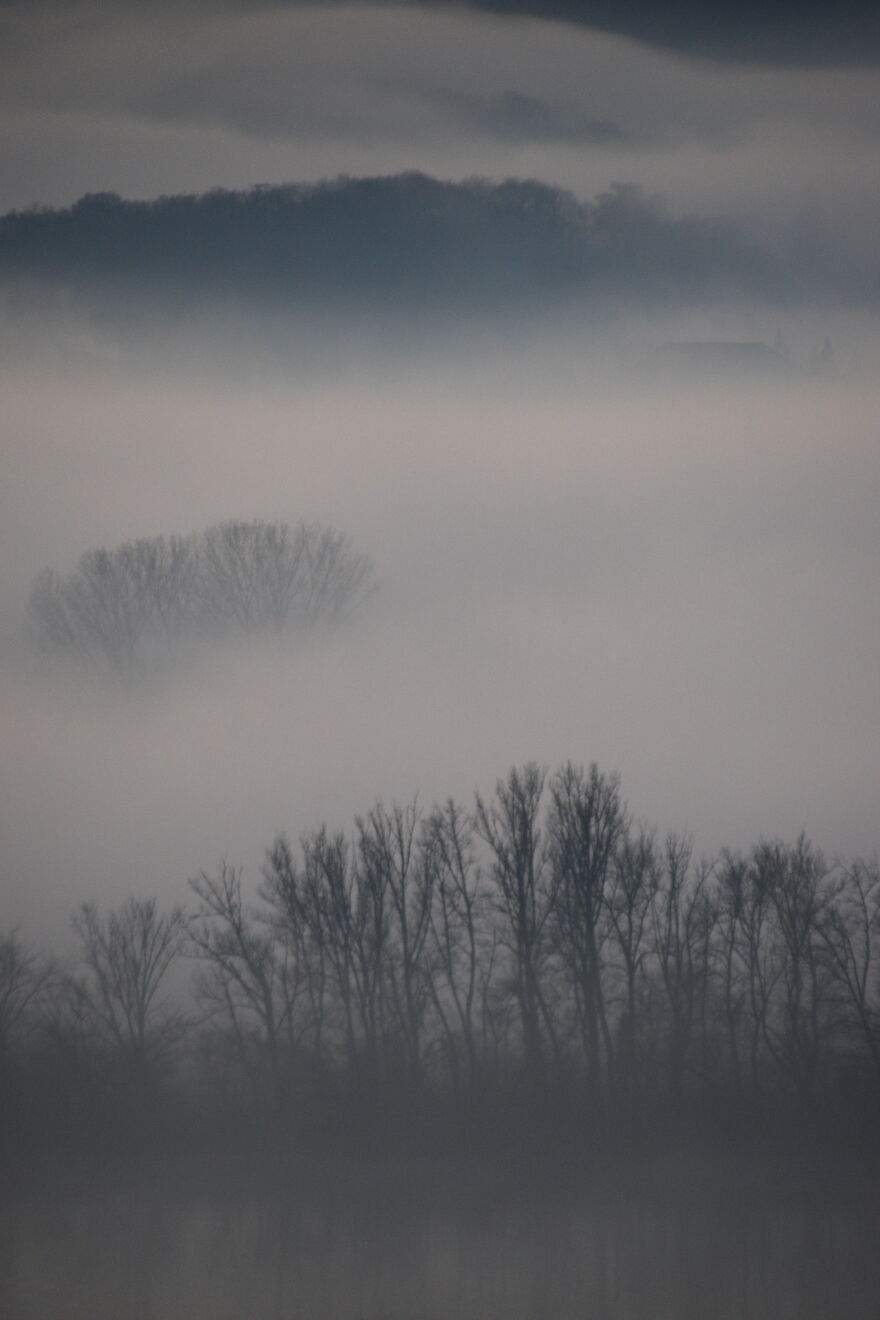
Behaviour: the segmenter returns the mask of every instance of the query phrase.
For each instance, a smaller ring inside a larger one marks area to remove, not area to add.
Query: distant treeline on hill
[[[577,303],[588,295],[625,295],[641,299],[784,293],[791,282],[778,261],[758,251],[730,222],[711,218],[670,218],[662,202],[631,185],[615,185],[591,203],[581,204],[569,193],[532,181],[447,183],[416,173],[386,177],[336,180],[313,185],[263,186],[240,192],[215,190],[202,195],[165,196],[150,202],[126,201],[112,193],[89,194],[67,209],[17,211],[0,218],[0,282],[31,282],[96,293],[121,289],[169,310],[184,307],[188,293],[212,300],[242,299],[293,309],[398,311],[418,307],[498,311],[513,305]]]
[[[377,804],[346,833],[315,827],[293,845],[282,834],[270,845],[256,885],[226,862],[190,881],[191,907],[162,911],[155,899],[131,899],[111,910],[85,905],[73,919],[81,950],[78,966],[41,957],[15,933],[0,937],[0,1062],[12,1115],[70,1132],[88,1115],[113,1124],[131,1114],[142,1124],[146,1102],[183,1113],[195,1096],[201,1124],[218,1111],[343,1128],[359,1114],[446,1114],[452,1120],[521,1112],[568,1115],[572,1134],[634,1133],[657,1121],[737,1128],[773,1115],[864,1135],[874,1129],[880,1085],[880,872],[876,859],[828,862],[808,840],[770,841],[701,862],[684,835],[660,836],[631,817],[616,775],[566,764],[552,774],[527,763],[468,806],[450,800],[431,809]],[[196,974],[191,998],[171,1001],[171,983],[181,989],[185,958]]]

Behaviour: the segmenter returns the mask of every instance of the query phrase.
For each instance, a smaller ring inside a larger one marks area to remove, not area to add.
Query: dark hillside
[[[788,284],[784,273],[728,223],[715,219],[670,219],[661,203],[631,186],[618,186],[585,205],[568,193],[531,181],[444,183],[415,172],[392,177],[338,180],[312,186],[294,185],[165,197],[149,202],[126,201],[113,194],[89,194],[68,209],[15,212],[0,218],[0,280],[7,284],[37,283],[80,293],[119,289],[149,299],[194,295],[202,299],[237,299],[291,309],[398,311],[428,307],[497,312],[516,306],[546,306],[609,297],[641,301],[711,297],[739,292],[782,293]]]

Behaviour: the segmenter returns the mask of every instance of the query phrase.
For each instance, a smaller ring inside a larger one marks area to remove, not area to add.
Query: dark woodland
[[[136,203],[112,194],[89,194],[66,209],[35,208],[0,216],[0,282],[23,302],[49,290],[97,310],[115,306],[125,322],[138,310],[191,316],[194,296],[203,310],[237,304],[315,313],[323,318],[378,311],[390,317],[425,311],[498,316],[515,308],[580,307],[585,299],[627,298],[646,303],[752,295],[799,298],[816,290],[778,254],[766,253],[731,221],[715,216],[670,217],[664,201],[631,184],[616,185],[587,204],[563,190],[532,180],[446,182],[413,172],[384,178],[343,178],[312,185],[263,186],[240,192],[221,190]],[[861,282],[839,292],[862,301],[865,293]]]
[[[107,1160],[164,1150],[224,1167],[229,1124],[241,1159],[274,1162],[280,1150],[350,1151],[378,1139],[386,1150],[459,1158],[515,1151],[532,1159],[590,1160],[606,1149],[667,1140],[727,1145],[768,1139],[849,1144],[874,1154],[880,1079],[878,976],[880,880],[876,859],[826,860],[805,836],[700,860],[686,835],[660,833],[632,817],[616,775],[568,764],[552,773],[530,764],[511,770],[490,795],[464,803],[375,805],[346,832],[325,826],[270,843],[258,877],[227,861],[192,878],[179,906],[163,911],[153,897],[133,896],[117,907],[80,906],[73,918],[77,955],[53,958],[10,931],[0,945],[0,1038],[7,1170],[85,1151]]]

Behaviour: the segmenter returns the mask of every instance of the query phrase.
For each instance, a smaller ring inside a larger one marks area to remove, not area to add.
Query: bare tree
[[[876,1000],[876,987],[880,969],[880,865],[875,857],[871,860],[857,859],[846,866],[830,902],[822,933],[836,985],[842,998],[844,1015],[850,1021],[854,1034],[860,1039],[871,1061],[876,1077],[880,1082],[880,1012]]]
[[[331,622],[356,609],[372,588],[372,566],[368,557],[355,551],[345,534],[316,524],[300,524],[293,529],[285,524],[254,522],[224,522],[207,530],[199,540],[201,602],[208,620],[223,627],[229,624],[243,632],[268,631],[281,639],[297,628],[312,628],[320,623]]]
[[[305,557],[308,569],[302,611],[308,624],[313,625],[324,622],[333,623],[357,609],[376,589],[372,563],[368,556],[356,551],[343,533],[317,524],[308,524],[301,528]]]
[[[383,972],[388,981],[390,1003],[398,1036],[402,1047],[404,1073],[410,1084],[421,1081],[423,1024],[429,997],[430,979],[424,956],[432,908],[433,871],[420,864],[421,858],[416,842],[419,819],[417,807],[414,802],[405,807],[395,806],[387,811],[380,802],[366,816],[356,820],[358,850],[363,881],[370,892],[387,892],[390,923],[390,933]]]
[[[139,540],[132,546],[130,571],[137,584],[138,594],[143,602],[148,621],[146,643],[155,650],[171,652],[187,629],[193,612],[198,568],[195,537],[172,535]]]
[[[358,845],[353,866],[354,908],[351,926],[353,962],[353,977],[364,1045],[367,1080],[372,1084],[381,1074],[389,1044],[390,1005],[389,960],[392,948],[392,918],[388,868],[374,864],[369,851],[361,846],[362,831],[359,827]]]
[[[301,1027],[297,1015],[304,977],[296,949],[279,931],[276,924],[246,909],[242,894],[242,871],[223,861],[215,875],[203,872],[189,883],[201,905],[188,922],[191,947],[205,967],[197,989],[210,1017],[227,1026],[242,1066],[257,1094],[262,1094],[267,1079],[272,1102],[283,1102]]]
[[[40,1007],[46,1008],[45,1000],[59,977],[53,962],[28,946],[16,931],[0,931],[0,1110],[9,1091],[15,1053],[29,1037],[33,1036],[40,1019]]]
[[[748,993],[749,1045],[749,1074],[752,1095],[759,1096],[763,1087],[768,1037],[776,988],[784,969],[783,950],[774,936],[771,878],[767,868],[756,863],[754,853],[749,862],[745,902],[740,919],[742,938],[742,956],[746,972]]]
[[[192,612],[195,565],[192,538],[172,536],[123,543],[113,550],[95,549],[83,554],[74,573],[65,579],[47,569],[36,578],[29,597],[29,620],[32,639],[39,650],[47,654],[66,656],[116,677],[126,677],[148,658],[172,649]]]
[[[653,953],[657,963],[665,1010],[665,1060],[671,1099],[676,1106],[682,1102],[685,1073],[690,1064],[696,1028],[699,1024],[705,1030],[705,1005],[711,966],[711,942],[714,925],[714,906],[708,887],[709,867],[704,864],[692,871],[692,842],[689,837],[670,832],[665,843],[662,870],[651,913]]]
[[[119,908],[103,916],[95,905],[83,905],[72,921],[81,941],[85,973],[80,983],[84,1001],[101,1037],[128,1066],[135,1081],[143,1087],[150,1079],[156,1065],[165,1059],[180,1035],[183,1019],[160,995],[170,969],[181,950],[185,917],[180,907],[162,915],[155,899],[129,899]]]
[[[65,580],[53,570],[47,568],[40,572],[31,585],[27,603],[27,628],[30,641],[35,651],[46,658],[61,657],[83,661],[92,661],[92,653],[79,635],[79,625],[72,599],[68,599],[70,579]]]
[[[768,865],[761,846],[748,856],[725,850],[716,869],[717,915],[716,940],[721,1011],[734,1095],[740,1094],[747,1078],[753,1096],[759,1096],[764,1086],[768,1051],[767,1047],[779,982],[785,971],[785,951],[776,929],[773,898],[773,868]]]
[[[321,1022],[340,1023],[343,1056],[350,1073],[372,1083],[378,1078],[388,1040],[391,1011],[388,961],[391,953],[392,923],[387,870],[381,866],[364,866],[359,848],[353,848],[342,833],[330,834],[324,826],[301,837],[302,866],[297,865],[286,842],[276,843],[266,865],[267,897],[288,928],[303,924],[324,975]]]
[[[199,542],[200,569],[199,590],[201,608],[208,622],[222,629],[230,625],[244,632],[269,629],[281,637],[288,625],[292,605],[296,598],[301,569],[299,548],[290,528],[281,524],[230,521],[216,525],[205,532]]]
[[[308,1006],[303,1018],[303,1028],[299,1039],[308,1044],[319,1067],[325,1060],[325,1040],[328,1016],[329,984],[332,965],[328,944],[323,887],[322,857],[326,842],[326,831],[322,829],[313,840],[307,834],[302,837],[303,864],[298,864],[286,835],[279,835],[266,854],[261,892],[273,915],[272,920],[287,945],[292,965],[296,967]]]
[[[618,1020],[617,1077],[619,1090],[625,1103],[634,1102],[637,1085],[637,1058],[641,1027],[641,1010],[645,997],[645,965],[649,952],[650,919],[660,878],[660,868],[654,832],[643,826],[622,832],[615,857],[607,901],[609,941],[615,952],[619,976],[623,980],[622,1005]]]
[[[718,907],[716,924],[721,1002],[726,1047],[734,1095],[738,1099],[742,1086],[744,1033],[748,1009],[748,963],[744,930],[744,923],[749,897],[749,866],[744,857],[726,850],[722,855],[716,873]]]
[[[48,656],[69,658],[116,678],[126,678],[147,662],[172,657],[181,638],[200,636],[206,629],[214,634],[267,632],[281,639],[355,612],[374,588],[372,563],[340,532],[320,525],[230,521],[216,525],[198,536],[170,536],[126,542],[114,549],[89,549],[68,578],[46,569],[33,581],[28,604],[29,631],[36,649]]]
[[[754,848],[752,861],[756,884],[766,897],[772,918],[771,941],[776,963],[774,991],[763,1025],[765,1042],[779,1070],[807,1106],[812,1102],[829,1033],[827,1029],[832,1000],[826,933],[831,895],[829,872],[821,855],[802,835],[794,845],[766,841]]]
[[[351,848],[341,831],[331,835],[322,827],[302,839],[306,875],[304,898],[310,931],[330,969],[340,1009],[344,1038],[344,1056],[349,1070],[355,1070],[364,1035],[369,1032],[370,1019],[369,1004],[374,978],[370,973],[371,961],[364,949],[367,921],[367,906],[360,901],[356,871],[351,861]]]
[[[94,550],[82,555],[75,573],[65,580],[47,569],[36,579],[29,598],[31,633],[39,649],[46,653],[60,653],[115,677],[130,674],[147,618],[136,584],[126,571],[126,546],[117,551]]]
[[[479,1023],[484,1020],[493,960],[491,934],[486,930],[487,896],[482,873],[476,858],[474,823],[461,806],[450,799],[441,807],[435,807],[424,823],[421,840],[422,866],[429,876],[432,895],[428,941],[433,972],[428,983],[440,1023],[454,1086],[458,1089],[463,1081],[472,1084],[476,1077],[481,1050],[478,1044]]]
[[[591,1097],[596,1106],[601,1103],[612,1067],[613,1047],[603,984],[603,948],[608,932],[607,905],[615,855],[626,827],[626,814],[620,795],[619,777],[602,775],[594,763],[588,772],[569,763],[559,770],[550,783],[551,805],[547,827],[555,900],[553,929],[556,946],[573,992]]]
[[[549,952],[548,927],[553,907],[552,881],[540,826],[540,811],[546,774],[532,762],[521,769],[513,768],[506,779],[498,781],[494,800],[487,802],[478,794],[476,798],[476,829],[490,849],[492,875],[496,884],[495,901],[502,924],[500,938],[512,956],[514,993],[519,1011],[525,1067],[532,1080],[538,1077],[544,1053],[544,1037],[548,1034],[556,1053],[559,1045],[542,989],[542,980]]]

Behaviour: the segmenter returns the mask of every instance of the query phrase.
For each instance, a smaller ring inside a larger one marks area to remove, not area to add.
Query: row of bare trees
[[[672,1113],[791,1100],[803,1111],[847,1094],[880,1095],[880,869],[876,861],[827,862],[807,840],[761,842],[746,853],[726,852],[712,862],[695,859],[689,838],[674,833],[662,838],[630,816],[616,776],[567,764],[551,775],[533,764],[514,769],[470,809],[452,800],[431,809],[377,804],[345,834],[322,827],[303,834],[296,848],[282,835],[270,846],[256,886],[227,862],[191,880],[192,906],[163,913],[153,900],[131,900],[112,912],[84,906],[74,919],[83,958],[72,972],[43,964],[13,935],[0,945],[0,1056],[7,1067],[17,1033],[38,1020],[74,1073],[107,1058],[142,1090],[167,1073],[181,1040],[188,1035],[187,1068],[227,1092],[292,1109],[309,1093],[474,1095],[526,1085],[534,1093],[567,1090],[590,1115],[634,1116],[663,1105]],[[195,991],[182,1013],[185,959],[196,961]],[[176,980],[177,1009],[167,994]]]
[[[107,675],[124,678],[145,665],[172,657],[184,641],[266,633],[282,641],[324,623],[334,622],[358,608],[373,587],[373,572],[370,558],[355,549],[345,534],[317,523],[287,524],[232,521],[221,523],[200,534],[163,536],[127,542],[113,549],[91,549],[82,556],[74,572],[66,577],[46,568],[33,582],[28,603],[29,630],[35,648],[48,657],[71,659]]]

